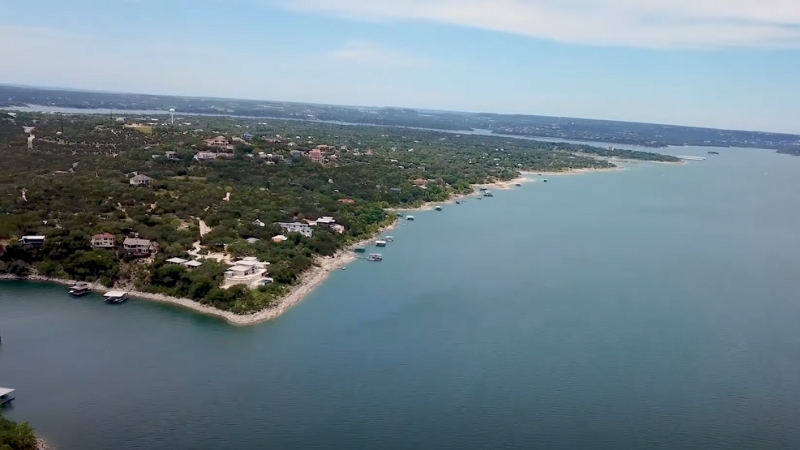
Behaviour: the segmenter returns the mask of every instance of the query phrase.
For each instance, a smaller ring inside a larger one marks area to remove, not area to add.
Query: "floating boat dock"
[[[14,400],[14,398],[12,394],[15,390],[14,389],[6,388],[0,388],[0,406],[9,403]]]
[[[125,302],[128,298],[127,292],[121,291],[110,291],[103,295],[105,303],[111,303],[116,304]]]
[[[69,288],[69,294],[73,296],[79,297],[87,294],[91,292],[91,286],[87,283],[77,283]]]
[[[373,253],[369,255],[368,254],[367,260],[370,261],[375,261],[377,262],[382,261],[383,257],[383,255],[378,253]]]

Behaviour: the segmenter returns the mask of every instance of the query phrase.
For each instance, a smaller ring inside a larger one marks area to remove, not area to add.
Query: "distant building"
[[[103,233],[101,234],[97,234],[92,236],[91,240],[91,244],[92,248],[101,249],[111,249],[115,248],[115,235],[108,233]]]
[[[254,137],[253,134],[249,133],[245,133],[243,134],[242,134],[241,138],[247,141],[251,141],[253,138]]]
[[[292,158],[298,159],[303,157],[303,152],[298,150],[293,150],[290,152]]]
[[[203,141],[206,146],[226,149],[232,143],[224,136],[218,136],[214,138],[206,139]]]
[[[217,153],[211,152],[199,152],[193,157],[197,161],[204,161],[213,160],[217,158]]]
[[[308,155],[312,162],[316,162],[319,163],[323,161],[323,157],[322,152],[318,149],[312,149],[308,154]]]
[[[19,239],[19,243],[30,246],[35,247],[40,247],[44,245],[46,237],[41,235],[26,235],[28,236],[23,236]]]
[[[272,242],[277,243],[283,242],[288,240],[288,238],[286,236],[282,235],[276,235],[272,239],[271,238]]]
[[[125,251],[136,256],[149,256],[155,254],[157,251],[158,247],[157,243],[151,241],[146,239],[132,238],[128,237],[123,242],[123,247]]]
[[[174,160],[178,160],[179,158],[177,152],[173,151],[167,151],[166,150],[165,155],[168,159]]]
[[[142,174],[138,174],[129,180],[130,185],[135,186],[150,186],[154,180],[147,176]]]
[[[347,198],[345,199],[339,199],[338,201],[339,203],[348,204],[350,205],[355,204],[355,200]]]
[[[292,223],[279,223],[279,226],[287,233],[298,233],[304,236],[309,237],[313,237],[313,229],[311,225],[298,222],[294,222]]]
[[[336,221],[335,220],[334,218],[325,216],[327,217],[322,217],[316,220],[317,225],[329,227],[334,225]]]
[[[178,257],[175,258],[171,258],[166,260],[167,263],[178,265],[183,265],[189,261],[181,258],[176,258]]]

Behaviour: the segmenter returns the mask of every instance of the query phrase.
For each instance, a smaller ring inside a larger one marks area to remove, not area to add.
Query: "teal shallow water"
[[[418,219],[397,229],[381,263],[358,262],[334,275],[296,308],[275,321],[246,329],[163,305],[134,300],[119,306],[104,305],[98,296],[69,299],[63,287],[13,282],[0,284],[0,385],[18,388],[17,403],[5,413],[14,420],[28,420],[62,450],[104,449],[421,448],[673,449],[798,448],[800,401],[800,237],[795,226],[800,222],[800,159],[757,150],[722,149],[720,156],[684,165],[632,165],[626,171],[555,177],[508,191],[496,191],[496,197],[414,215]],[[705,155],[707,149],[680,148],[671,153]]]

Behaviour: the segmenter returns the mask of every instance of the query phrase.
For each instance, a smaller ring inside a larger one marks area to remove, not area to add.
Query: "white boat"
[[[406,220],[412,221],[415,220],[413,215],[410,215],[406,217]]]
[[[383,257],[382,258],[382,254],[377,253],[373,253],[369,255],[368,254],[367,260],[370,261],[375,261],[377,262],[382,261]]]
[[[387,245],[387,241],[385,240],[377,240],[375,243],[376,246],[380,247],[384,247]]]
[[[392,236],[387,236],[383,239],[386,240],[388,242],[392,242],[394,241],[394,237]]]
[[[121,303],[125,302],[128,298],[127,292],[121,291],[110,291],[103,295],[105,303]]]
[[[443,210],[442,206],[436,206],[434,209],[437,211],[441,211]]]

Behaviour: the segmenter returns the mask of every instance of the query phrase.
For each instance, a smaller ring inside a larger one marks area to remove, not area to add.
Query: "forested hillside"
[[[20,113],[14,116],[0,116],[0,237],[5,245],[0,262],[0,271],[20,275],[35,274],[131,287],[190,299],[241,314],[266,307],[314,263],[315,257],[331,255],[355,240],[368,236],[395,219],[385,209],[447,199],[453,193],[471,192],[471,184],[512,179],[522,170],[543,171],[613,167],[612,162],[586,155],[672,161],[673,157],[641,152],[613,151],[584,146],[396,128],[345,126],[294,121],[271,121],[225,118],[178,117],[174,125],[162,118]],[[254,256],[271,263],[269,272],[275,283],[252,290],[239,286],[226,290],[219,288],[227,265],[209,260],[196,270],[165,262],[172,257],[188,258],[194,243],[204,252],[223,252],[235,257]],[[126,237],[136,236],[158,243],[158,254],[147,259],[116,249],[91,248],[92,235],[109,232],[120,243]],[[324,216],[332,216],[344,231],[316,226],[313,238],[285,232],[276,223],[312,221]],[[229,149],[210,148],[203,140],[219,135],[231,140]],[[40,247],[17,242],[23,235],[44,235],[47,241]],[[131,186],[131,180],[137,173],[153,179],[149,185]],[[214,155],[216,159],[197,161],[199,151]],[[212,229],[200,238],[200,219]],[[273,242],[272,237],[286,233],[287,241]],[[318,151],[321,159],[312,162],[313,153]]]

